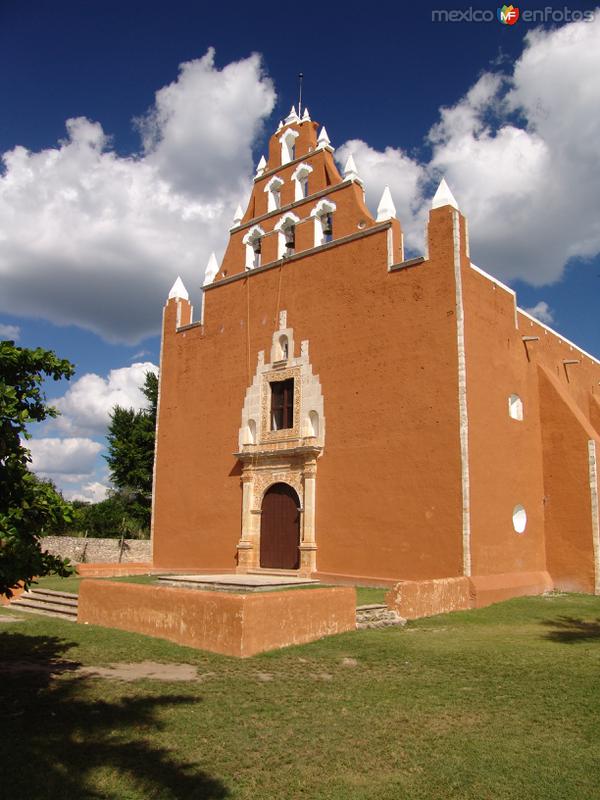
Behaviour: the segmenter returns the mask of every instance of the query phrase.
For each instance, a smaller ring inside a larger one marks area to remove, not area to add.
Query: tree
[[[148,402],[147,408],[137,411],[116,406],[111,413],[111,420],[107,436],[109,454],[105,457],[109,465],[111,481],[120,489],[122,494],[130,495],[129,514],[141,526],[148,529],[150,525],[156,424],[158,392],[158,378],[155,373],[147,372],[142,390]]]
[[[57,416],[57,410],[48,405],[42,387],[44,376],[57,380],[70,377],[74,372],[74,367],[68,360],[59,359],[53,351],[16,347],[13,341],[1,341],[0,346],[0,594],[11,597],[15,588],[22,582],[27,589],[34,578],[53,573],[64,576],[72,573],[68,562],[41,550],[40,536],[44,528],[60,527],[71,519],[72,510],[50,482],[38,479],[28,468],[32,456],[22,441],[31,437],[26,428],[29,423]]]

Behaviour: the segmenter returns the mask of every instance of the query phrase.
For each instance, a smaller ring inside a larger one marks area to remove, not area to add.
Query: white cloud
[[[20,336],[20,327],[15,325],[6,324],[0,323],[0,339],[7,340],[17,341]]]
[[[108,490],[108,468],[101,454],[106,446],[95,439],[100,439],[106,434],[111,411],[115,405],[138,410],[147,406],[148,401],[141,391],[147,372],[158,373],[158,368],[150,362],[139,362],[126,367],[111,370],[106,377],[91,373],[85,374],[71,385],[63,396],[49,401],[62,412],[59,417],[47,421],[42,425],[43,436],[29,440],[24,445],[30,449],[32,457],[31,469],[42,477],[52,479],[67,499],[76,499],[97,502],[105,498]],[[48,435],[59,431],[59,436]]]
[[[68,501],[78,500],[86,502],[95,503],[100,502],[106,498],[108,493],[109,487],[101,482],[95,481],[85,483],[78,489],[63,491],[63,495]]]
[[[128,367],[111,370],[106,378],[94,373],[88,373],[75,380],[63,396],[51,402],[62,414],[50,423],[48,428],[74,435],[92,436],[105,434],[113,407],[117,405],[138,410],[147,406],[147,400],[141,390],[147,372],[158,373],[158,367],[150,362],[137,362]]]
[[[370,209],[375,212],[385,186],[390,185],[398,217],[402,222],[406,245],[411,249],[422,245],[425,216],[418,213],[414,205],[416,200],[420,195],[420,185],[425,176],[425,169],[401,150],[388,147],[382,152],[375,150],[362,140],[349,140],[336,149],[336,159],[343,167],[349,155],[353,153],[360,177],[365,181],[366,202]]]
[[[367,199],[373,209],[377,201],[368,189],[373,182],[378,193],[382,182],[389,182],[409,246],[422,243],[422,222],[437,181],[444,174],[470,224],[471,249],[476,260],[488,271],[506,280],[520,278],[536,286],[558,281],[569,258],[590,258],[600,252],[600,222],[597,211],[600,206],[600,116],[593,111],[600,105],[600,13],[591,22],[572,23],[558,29],[532,31],[526,37],[524,51],[515,64],[512,76],[485,73],[456,105],[440,110],[440,120],[428,133],[433,155],[428,163],[421,163],[391,148],[378,153],[363,142],[352,141],[338,148],[343,157],[353,150],[358,168],[367,186]]]
[[[554,319],[553,312],[546,301],[539,301],[535,306],[524,309],[527,313],[541,321],[541,322],[549,325],[553,323]]]
[[[40,476],[54,479],[58,476],[64,479],[64,475],[82,477],[91,475],[96,467],[96,459],[102,448],[101,444],[88,438],[80,437],[60,438],[47,437],[26,441],[26,447],[30,450],[32,458],[31,468]]]
[[[217,70],[211,50],[203,58],[182,64],[177,80],[157,92],[154,107],[138,122],[142,135],[142,154],[125,157],[117,155],[101,125],[82,117],[66,121],[68,137],[57,146],[33,153],[19,146],[1,156],[5,168],[0,173],[0,309],[14,314],[40,316],[59,324],[74,323],[98,333],[110,341],[138,341],[159,329],[162,304],[175,277],[180,274],[191,290],[201,284],[203,270],[211,251],[223,249],[235,207],[248,192],[252,168],[252,142],[274,105],[275,95],[271,82],[263,73],[259,56],[255,55]]]

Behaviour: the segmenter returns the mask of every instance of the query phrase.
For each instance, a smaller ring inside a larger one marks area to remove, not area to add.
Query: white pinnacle
[[[434,196],[432,201],[431,208],[434,209],[448,205],[449,205],[459,211],[459,206],[450,189],[445,179],[443,177]]]
[[[279,132],[283,126],[283,122],[284,121],[280,120],[278,126],[276,130],[276,132]]]
[[[382,222],[396,217],[396,210],[390,191],[389,186],[386,185],[382,194],[381,199],[377,208],[377,215],[376,222]]]
[[[182,299],[189,300],[189,295],[182,281],[181,277],[178,276],[171,289],[168,296],[168,299]]]
[[[209,258],[206,268],[203,283],[203,287],[213,282],[219,269],[218,261],[214,252],[212,252]]]
[[[308,108],[306,107],[303,114],[302,119],[303,123],[305,121],[309,121],[311,120]]]
[[[360,181],[360,179],[357,172],[357,168],[353,158],[352,154],[350,154],[345,165],[344,170],[343,176],[344,180],[355,180]]]
[[[265,161],[264,155],[262,155],[258,163],[256,171],[256,177],[260,177],[264,172],[266,168],[267,164],[266,159]]]
[[[325,126],[323,126],[319,134],[317,142],[317,147],[322,148],[330,146],[330,140],[326,130]]]
[[[234,227],[238,226],[240,223],[243,217],[243,212],[242,208],[240,204],[239,203],[234,214],[233,221],[233,223]]]
[[[298,116],[294,105],[292,105],[289,115],[285,118],[284,122],[285,124],[289,124],[300,121]]]

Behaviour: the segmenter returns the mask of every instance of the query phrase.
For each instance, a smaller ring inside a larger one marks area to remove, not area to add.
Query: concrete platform
[[[226,591],[248,592],[277,590],[299,586],[320,585],[320,580],[293,576],[266,574],[262,575],[256,574],[191,574],[189,575],[166,575],[158,576],[158,580],[162,585],[193,589],[208,589]]]
[[[314,588],[309,591],[226,591],[203,590],[182,584],[177,586],[133,583],[89,579],[82,581],[79,594],[78,623],[100,625],[162,638],[187,646],[242,658],[277,648],[309,642],[326,636],[356,629],[356,593],[353,587]]]

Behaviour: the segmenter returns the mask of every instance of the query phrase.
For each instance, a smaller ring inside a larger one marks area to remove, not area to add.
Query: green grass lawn
[[[78,592],[81,581],[85,579],[77,576],[62,578],[55,576],[49,576],[38,579],[32,586],[33,590],[38,587],[43,588],[74,593]],[[122,581],[147,584],[156,582],[156,575],[133,575],[131,576],[120,576],[108,578],[94,578],[94,580],[101,580]]]
[[[0,785],[14,798],[131,800],[221,798],[253,800],[257,798],[339,800],[508,800],[597,800],[600,796],[600,598],[573,595],[518,599],[477,611],[462,612],[407,624],[405,628],[353,632],[243,660],[214,655],[134,634],[30,615],[15,623],[0,623],[0,703],[6,733],[0,753]],[[72,675],[68,667],[147,660],[195,665],[201,680],[168,684],[148,679],[131,683]]]
[[[37,583],[33,585],[33,589],[37,587],[75,593],[79,592],[79,586],[82,579],[77,576],[66,578],[62,578],[55,576],[50,576],[38,579]],[[383,603],[385,595],[388,590],[384,588],[356,587],[357,595],[357,605],[377,603]],[[132,576],[123,576],[108,578],[102,578],[101,580],[121,581],[147,584],[157,582],[157,577],[154,575],[136,575]],[[305,587],[297,587],[302,589],[314,587],[309,586]]]

